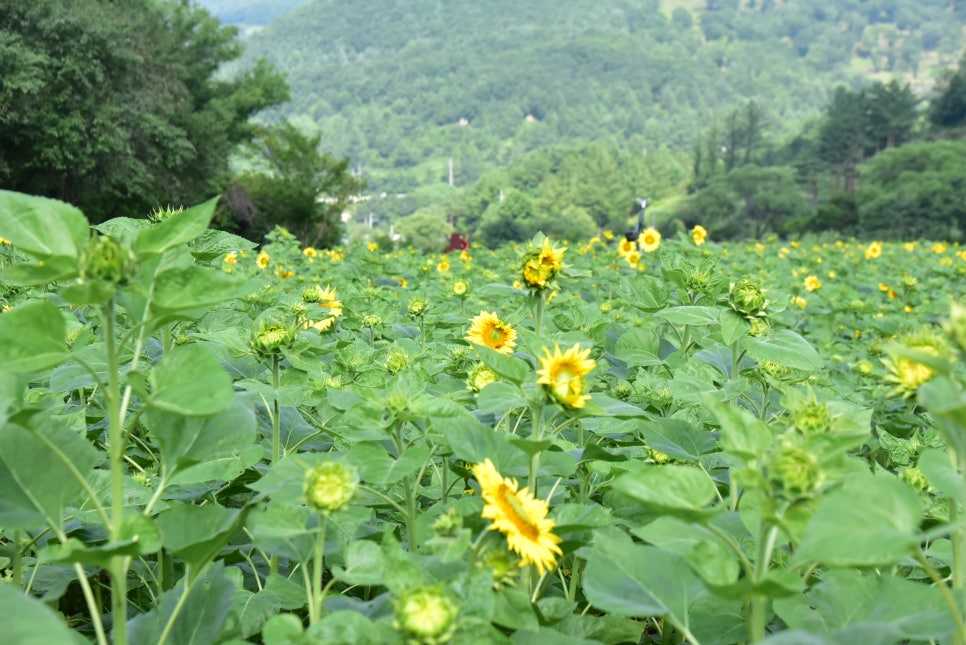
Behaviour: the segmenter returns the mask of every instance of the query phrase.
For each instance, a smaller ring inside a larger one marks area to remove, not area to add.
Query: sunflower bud
[[[755,317],[764,315],[764,311],[768,303],[767,298],[767,290],[763,289],[759,284],[749,278],[741,278],[738,282],[730,284],[729,301],[734,310],[747,317]]]
[[[266,318],[259,322],[254,331],[250,343],[252,348],[257,353],[265,355],[276,354],[293,343],[297,334],[296,328],[284,321],[270,318]]]
[[[350,502],[358,489],[359,479],[357,470],[352,466],[342,461],[336,460],[328,460],[317,465],[307,472],[304,485],[304,492],[309,505],[316,509],[327,513],[340,510]]]
[[[396,374],[409,366],[411,361],[409,354],[405,350],[400,347],[392,347],[389,351],[386,360],[385,366],[387,371],[391,374]]]
[[[86,279],[101,280],[110,284],[125,285],[134,274],[136,269],[136,258],[130,249],[105,235],[97,235],[89,239],[86,249],[81,257],[81,278]]]
[[[415,298],[408,303],[407,310],[410,316],[414,318],[420,318],[426,315],[429,306],[426,300],[422,298]]]
[[[461,278],[454,281],[452,285],[452,292],[457,298],[464,299],[467,297],[469,289],[469,283]]]
[[[804,435],[824,433],[830,429],[831,421],[827,405],[813,400],[807,400],[802,402],[791,411],[792,422],[796,430]]]
[[[467,380],[467,384],[470,389],[475,392],[479,392],[488,385],[498,380],[497,374],[489,367],[481,363],[474,366],[469,372]]]
[[[816,456],[796,442],[785,440],[765,458],[765,468],[766,476],[776,494],[790,501],[795,501],[810,498],[820,489],[826,479]]]
[[[411,641],[423,645],[440,645],[450,640],[456,629],[457,606],[444,592],[441,587],[423,587],[405,592],[396,604],[394,627],[404,632]]]

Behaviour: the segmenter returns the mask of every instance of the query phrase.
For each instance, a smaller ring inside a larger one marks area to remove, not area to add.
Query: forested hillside
[[[689,149],[699,134],[751,99],[757,100],[772,138],[790,134],[828,103],[837,84],[853,87],[870,78],[897,75],[923,94],[932,88],[934,71],[955,65],[962,45],[963,3],[944,0],[725,1],[689,2],[567,0],[484,0],[476,2],[361,0],[352,3],[316,0],[280,17],[247,41],[248,57],[266,56],[288,73],[293,98],[276,116],[307,116],[322,128],[324,148],[338,156],[347,155],[362,169],[373,190],[405,191],[449,179],[448,159],[454,159],[454,181],[463,185],[538,148],[587,140],[606,141],[626,150]]]

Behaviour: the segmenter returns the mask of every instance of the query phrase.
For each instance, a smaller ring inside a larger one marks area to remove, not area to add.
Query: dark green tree
[[[322,134],[306,135],[288,121],[278,125],[262,128],[249,149],[255,170],[247,171],[237,177],[229,202],[229,207],[241,233],[252,239],[258,239],[276,226],[282,226],[298,238],[303,245],[326,248],[338,244],[342,235],[341,214],[347,209],[351,197],[360,194],[365,182],[350,173],[348,157],[338,160],[319,151]]]
[[[887,84],[876,81],[867,92],[867,112],[868,124],[876,152],[882,149],[889,149],[906,142],[910,137],[918,117],[917,108],[919,101],[908,84],[902,85],[894,79]]]
[[[938,95],[931,103],[928,110],[928,118],[933,125],[944,128],[958,127],[966,123],[966,56],[960,62],[958,69],[950,73],[938,89]]]
[[[879,154],[862,167],[862,185],[856,194],[861,230],[866,235],[892,239],[907,239],[922,238],[961,240],[966,234],[966,141],[936,141],[932,142],[914,142]]]
[[[836,188],[851,192],[854,188],[857,164],[863,160],[868,142],[868,132],[866,110],[866,101],[864,92],[853,92],[843,87],[837,87],[832,100],[826,109],[823,121],[818,132],[818,153],[820,158],[833,169],[836,181]]]
[[[134,1],[130,0],[37,0],[29,2],[0,2],[0,187],[53,197],[79,205],[94,222],[118,215],[140,215],[159,205],[195,203],[220,192],[227,180],[228,157],[236,144],[252,135],[249,118],[261,109],[288,100],[284,78],[263,62],[226,81],[215,77],[216,70],[242,53],[235,31],[185,0]]]

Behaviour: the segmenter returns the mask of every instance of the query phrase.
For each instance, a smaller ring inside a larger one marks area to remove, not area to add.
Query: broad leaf
[[[78,258],[89,237],[89,224],[83,213],[74,206],[56,200],[4,190],[0,190],[0,236],[8,240],[19,250],[40,259],[58,256]]]
[[[232,402],[234,395],[231,378],[214,355],[199,345],[183,345],[171,350],[155,365],[150,374],[151,392],[149,403],[154,408],[187,416],[202,416],[215,414],[223,410]]]
[[[794,557],[797,563],[820,562],[836,566],[889,566],[906,558],[919,543],[918,528],[924,503],[910,486],[890,475],[875,476],[863,474],[851,476],[842,487],[830,493],[820,504],[805,532],[802,542]]]
[[[5,371],[13,373],[22,373],[38,371],[58,365],[68,357],[66,324],[60,309],[48,301],[36,301],[13,308],[0,316],[0,363]]]

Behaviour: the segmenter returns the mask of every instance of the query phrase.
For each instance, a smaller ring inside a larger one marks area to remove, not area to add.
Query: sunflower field
[[[416,643],[699,644],[966,643],[966,306],[966,251],[945,242],[778,241],[717,244],[701,226],[670,236],[648,228],[634,244],[606,232],[592,240],[551,240],[539,235],[527,244],[432,256],[357,244],[331,251],[305,248],[279,228],[260,246],[209,227],[215,203],[90,226],[82,212],[61,202],[0,191],[0,561],[3,643],[181,645]]]

